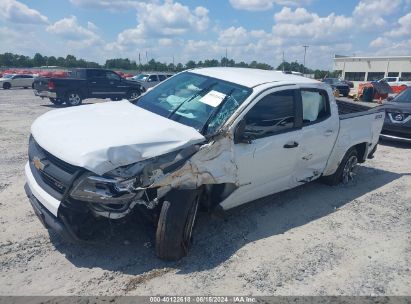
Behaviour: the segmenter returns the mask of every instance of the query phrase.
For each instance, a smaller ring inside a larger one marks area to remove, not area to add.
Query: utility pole
[[[304,49],[304,53],[303,68],[303,74],[305,74],[306,64],[305,66],[306,62],[306,51],[309,46],[310,45],[303,45]]]
[[[226,47],[226,51],[225,58],[226,58],[225,62],[225,66],[227,67],[228,61],[227,49]]]

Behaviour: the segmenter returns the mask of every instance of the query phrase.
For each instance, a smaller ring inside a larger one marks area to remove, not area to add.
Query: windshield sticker
[[[226,96],[226,95],[217,91],[213,90],[209,92],[206,95],[199,99],[199,101],[213,107],[217,107],[224,99]]]

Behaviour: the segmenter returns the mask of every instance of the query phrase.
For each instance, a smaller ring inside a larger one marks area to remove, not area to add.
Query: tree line
[[[82,59],[78,59],[72,55],[67,55],[66,57],[44,56],[39,53],[37,53],[32,57],[10,53],[0,54],[0,67],[26,68],[48,66],[56,66],[66,68],[102,68],[141,71],[173,71],[178,72],[187,69],[202,67],[215,67],[219,66],[232,67],[237,67],[254,68],[268,70],[275,69],[271,65],[255,61],[248,63],[243,61],[239,62],[224,57],[220,60],[214,59],[207,59],[203,61],[198,61],[190,60],[184,64],[180,63],[175,64],[171,63],[163,63],[153,59],[143,64],[127,58],[121,58],[107,59],[104,65]],[[282,62],[275,70],[295,71],[307,74],[311,74],[318,79],[326,76],[333,77],[335,72],[331,72],[324,70],[313,70],[305,67],[297,62]]]

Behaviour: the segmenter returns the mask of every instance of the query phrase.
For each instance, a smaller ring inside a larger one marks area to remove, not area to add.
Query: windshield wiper
[[[210,90],[211,90],[211,88],[217,84],[218,84],[218,82],[214,82],[205,88],[199,91],[192,96],[188,98],[185,100],[172,111],[172,112],[166,117],[170,119],[186,102],[189,102],[198,96]]]

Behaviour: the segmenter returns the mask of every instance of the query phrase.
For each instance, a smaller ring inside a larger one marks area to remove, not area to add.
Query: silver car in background
[[[139,82],[144,89],[146,90],[152,87],[153,87],[159,83],[172,76],[174,75],[171,73],[142,73],[126,79]]]

